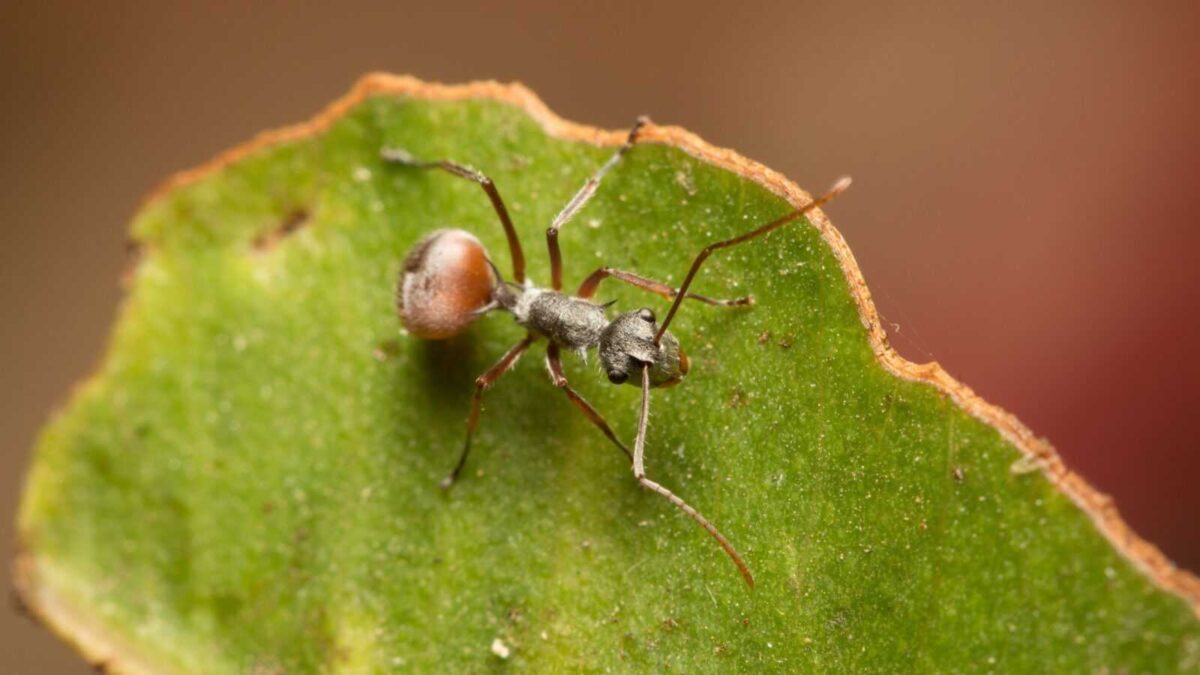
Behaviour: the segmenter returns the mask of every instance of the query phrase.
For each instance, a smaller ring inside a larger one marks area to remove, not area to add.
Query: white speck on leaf
[[[505,659],[509,658],[511,652],[509,647],[499,638],[495,638],[491,645],[491,652],[501,659]]]

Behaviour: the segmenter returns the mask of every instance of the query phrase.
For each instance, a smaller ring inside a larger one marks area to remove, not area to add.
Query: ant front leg
[[[547,348],[546,364],[552,380],[556,387],[562,390],[569,400],[625,454],[627,459],[632,460],[632,456],[629,449],[620,441],[604,418],[584,399],[570,386],[563,373],[559,347],[552,343]]]
[[[577,296],[583,298],[589,298],[593,297],[601,282],[607,278],[613,278],[658,295],[668,300],[674,300],[680,290],[666,284],[631,273],[609,267],[604,267],[597,270],[587,277],[578,289]],[[686,298],[698,301],[709,305],[731,307],[754,305],[753,295],[730,299],[716,299],[692,293],[687,293]]]
[[[452,486],[457,479],[464,466],[470,451],[473,433],[477,427],[480,413],[483,392],[504,374],[512,369],[519,358],[534,340],[533,335],[527,335],[524,339],[513,347],[492,367],[476,379],[471,409],[467,422],[467,432],[464,446],[458,461],[452,471],[439,483],[444,490]]]
[[[558,232],[593,196],[603,178],[634,145],[642,128],[649,121],[647,117],[643,116],[638,118],[628,135],[627,139],[606,163],[600,167],[597,171],[569,201],[555,218],[546,232],[547,243],[551,265],[551,285],[553,290],[562,290],[562,266],[561,253],[558,242]]]

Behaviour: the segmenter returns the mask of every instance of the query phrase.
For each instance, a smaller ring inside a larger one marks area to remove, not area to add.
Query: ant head
[[[653,311],[646,307],[638,310],[621,314],[606,326],[600,337],[599,354],[601,365],[609,380],[615,384],[629,383],[637,385],[641,378],[632,376],[637,375],[645,364],[650,366],[651,387],[671,386],[680,382],[689,370],[689,360],[680,347],[678,340],[669,332],[664,334],[659,345],[655,345],[654,339],[657,328],[656,318]]]
[[[481,242],[471,234],[461,229],[436,230],[418,242],[405,258],[397,291],[397,309],[404,326],[412,334],[425,339],[446,339],[459,333],[490,307],[495,289],[502,286]]]

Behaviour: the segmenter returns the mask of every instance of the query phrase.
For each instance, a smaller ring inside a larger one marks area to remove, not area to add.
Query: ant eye
[[[655,320],[655,315],[652,309],[644,308],[639,311],[638,316],[643,320],[649,323],[653,323]]]
[[[626,382],[628,378],[628,374],[615,371],[612,371],[606,374],[610,382],[614,384],[622,384]]]

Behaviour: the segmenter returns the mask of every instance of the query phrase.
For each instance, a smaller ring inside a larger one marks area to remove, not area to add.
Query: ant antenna
[[[633,456],[633,468],[635,476],[641,486],[661,495],[689,516],[714,537],[736,566],[748,586],[753,589],[755,582],[748,566],[734,547],[716,528],[712,523],[682,499],[663,486],[647,478],[644,467],[644,452],[649,410],[650,380],[650,366],[644,363],[642,369],[642,388],[641,409]]]
[[[684,298],[688,295],[687,291],[699,269],[707,258],[717,250],[733,246],[766,234],[804,216],[812,210],[821,206],[837,197],[851,185],[851,177],[845,176],[836,181],[826,193],[804,206],[747,233],[733,238],[708,245],[695,258],[664,320],[654,338],[654,345],[659,345]]]

